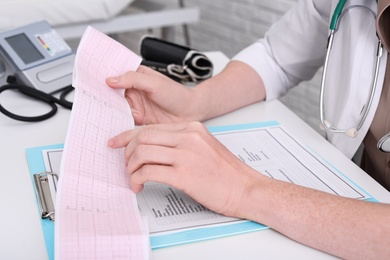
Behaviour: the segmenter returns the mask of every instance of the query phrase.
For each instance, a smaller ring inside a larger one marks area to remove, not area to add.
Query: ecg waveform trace
[[[56,259],[149,259],[149,234],[147,226],[140,216],[135,195],[130,189],[128,176],[124,159],[123,149],[112,149],[108,147],[107,142],[109,138],[123,131],[134,128],[134,122],[129,105],[123,95],[123,90],[115,90],[106,85],[105,81],[108,77],[121,75],[129,70],[136,70],[142,59],[119,43],[91,27],[87,27],[77,51],[73,75],[73,85],[76,91],[61,164],[59,187],[56,200],[55,241],[55,251]]]

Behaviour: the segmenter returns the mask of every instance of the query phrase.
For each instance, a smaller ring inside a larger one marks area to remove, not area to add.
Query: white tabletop
[[[46,121],[35,123],[27,123],[11,120],[0,113],[0,171],[2,180],[0,182],[0,231],[0,259],[47,259],[46,251],[33,187],[28,168],[25,152],[25,148],[62,143],[64,142],[70,114],[68,110],[60,108],[56,116]],[[270,229],[256,232],[155,250],[151,252],[151,259],[256,259],[260,258],[273,259],[287,258],[292,259],[329,259],[333,257],[295,242]],[[209,126],[276,120],[287,128],[297,137],[375,198],[382,202],[390,203],[390,193],[378,184],[371,178],[281,103],[276,101],[257,103],[204,123]],[[0,103],[7,103],[9,109],[13,107],[25,111],[35,111],[40,110],[29,103],[17,103],[18,93],[1,93]]]

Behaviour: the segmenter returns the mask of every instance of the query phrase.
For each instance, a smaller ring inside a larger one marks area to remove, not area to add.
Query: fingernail
[[[109,83],[118,83],[119,81],[119,77],[111,77],[107,79]]]
[[[108,142],[108,146],[113,147],[114,147],[115,143],[116,142],[112,139],[109,139]]]

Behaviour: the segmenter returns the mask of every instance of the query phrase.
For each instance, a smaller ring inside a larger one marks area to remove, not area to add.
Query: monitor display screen
[[[44,57],[37,49],[32,43],[26,35],[24,33],[16,35],[6,38],[5,39],[7,42],[22,60],[25,64],[27,64],[43,59]]]

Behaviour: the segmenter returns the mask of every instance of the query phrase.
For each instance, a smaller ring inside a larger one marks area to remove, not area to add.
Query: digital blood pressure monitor
[[[71,49],[68,45],[52,27],[46,21],[42,21],[0,33],[0,86],[7,84],[7,76],[16,76],[17,83],[33,87],[47,93],[51,93],[70,85],[72,82],[72,75],[74,60],[74,55]]]

